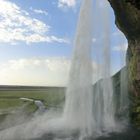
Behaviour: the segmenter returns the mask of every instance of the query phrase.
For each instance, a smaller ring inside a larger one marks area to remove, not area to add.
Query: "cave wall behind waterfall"
[[[131,102],[130,110],[130,114],[132,122],[139,126],[140,126],[140,0],[108,0],[113,8],[116,19],[115,22],[117,26],[125,35],[128,41],[128,45],[127,56],[126,61],[127,59],[127,65],[129,81],[128,85],[129,85],[130,100]]]

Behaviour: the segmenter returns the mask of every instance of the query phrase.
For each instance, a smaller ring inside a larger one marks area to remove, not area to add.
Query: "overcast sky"
[[[4,84],[27,85],[38,85],[61,86],[66,85],[68,77],[68,73],[70,65],[70,60],[72,52],[74,35],[75,33],[78,16],[81,0],[0,0],[0,84]],[[126,40],[122,33],[118,31],[114,23],[114,16],[113,12],[110,7],[111,21],[111,26],[112,52],[113,59],[112,60],[112,73],[117,72],[121,67],[119,56],[126,52],[127,45]],[[97,65],[93,59],[93,65],[94,71],[98,70]],[[95,43],[99,37],[92,39]]]

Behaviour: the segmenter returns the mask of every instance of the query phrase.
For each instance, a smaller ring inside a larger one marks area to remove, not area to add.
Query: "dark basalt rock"
[[[116,18],[115,22],[118,28],[123,32],[126,37],[128,41],[127,60],[128,73],[129,81],[129,93],[130,91],[132,105],[131,110],[132,121],[136,124],[140,126],[140,0],[108,0],[114,10],[114,13]]]
[[[140,9],[140,0],[125,0],[125,1],[130,3],[132,5],[139,9]]]
[[[126,2],[126,0],[109,0],[109,1],[111,5],[114,10],[115,18],[116,16],[116,21],[115,21],[117,26],[125,35],[129,42],[131,40],[136,40],[140,39],[140,10],[136,8],[137,7],[133,5],[129,2]]]

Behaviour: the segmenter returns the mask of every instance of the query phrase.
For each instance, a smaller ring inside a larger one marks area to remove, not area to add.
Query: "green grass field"
[[[2,117],[6,115],[4,114],[8,114],[8,111],[13,109],[21,107],[26,104],[27,104],[26,108],[28,112],[34,112],[37,108],[35,104],[33,102],[21,100],[20,98],[28,98],[36,100],[41,100],[45,104],[46,108],[54,107],[58,106],[62,101],[63,103],[65,96],[64,98],[64,93],[65,89],[63,88],[52,87],[40,88],[34,87],[36,88],[31,87],[33,88],[16,88],[16,87],[11,89],[9,88],[4,90],[0,88],[0,118],[4,118]]]

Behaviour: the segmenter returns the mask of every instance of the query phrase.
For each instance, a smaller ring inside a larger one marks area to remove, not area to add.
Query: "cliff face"
[[[128,41],[127,59],[127,63],[129,80],[129,90],[131,94],[132,103],[131,110],[131,117],[133,121],[134,122],[139,125],[140,125],[140,0],[108,0],[114,10],[114,13],[116,18],[115,22],[117,26],[125,35]]]

